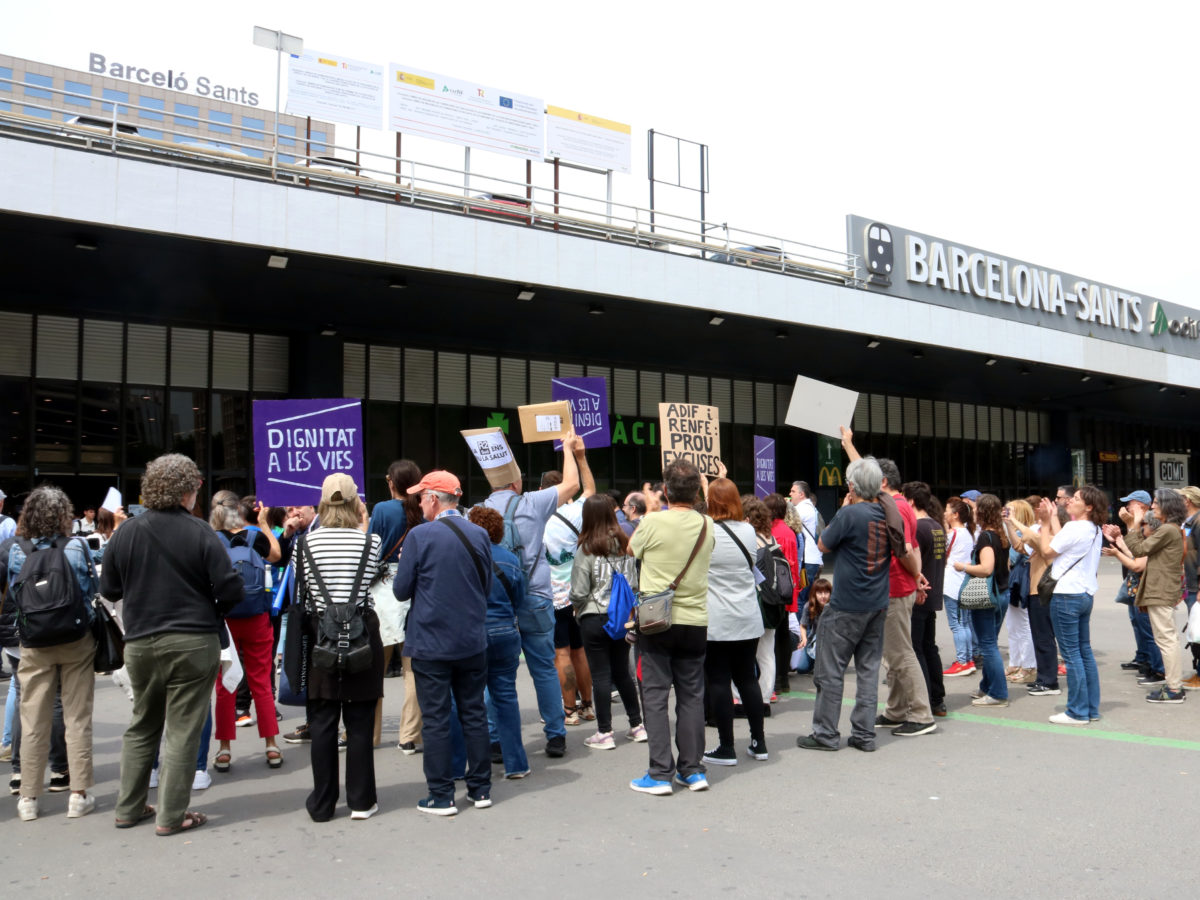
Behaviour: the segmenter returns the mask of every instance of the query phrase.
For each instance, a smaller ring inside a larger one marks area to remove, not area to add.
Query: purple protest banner
[[[775,439],[754,435],[754,490],[757,497],[761,498],[776,491],[776,468]]]
[[[576,434],[584,438],[584,445],[587,450],[611,446],[606,379],[601,377],[551,378],[552,397],[553,401],[566,400],[572,403],[573,421]],[[562,449],[562,441],[556,441],[553,448],[557,451]]]
[[[256,400],[253,404],[253,437],[257,499],[269,506],[316,505],[319,501],[322,482],[331,473],[344,472],[352,477],[364,497],[364,476],[361,401],[340,399]]]

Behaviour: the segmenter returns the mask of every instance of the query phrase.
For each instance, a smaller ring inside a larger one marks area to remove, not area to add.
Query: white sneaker
[[[72,793],[69,799],[67,817],[72,818],[78,818],[87,815],[95,809],[96,803],[95,795],[91,795]]]
[[[590,737],[586,738],[584,742],[586,746],[592,749],[605,750],[615,749],[616,746],[612,731],[606,733],[598,731]]]
[[[205,790],[212,786],[212,778],[206,770],[196,770],[193,781],[192,790]]]
[[[159,783],[159,769],[156,767],[151,770],[149,784],[149,788],[154,789],[158,787]]]
[[[625,736],[629,741],[636,742],[645,742],[649,739],[644,725],[641,724],[627,731]]]
[[[37,798],[31,798],[21,797],[18,802],[17,809],[19,818],[23,821],[31,821],[37,819],[39,810]]]
[[[376,802],[372,807],[366,810],[358,811],[352,810],[350,814],[350,820],[364,820],[368,819],[378,812],[379,808]]]
[[[1085,726],[1089,724],[1089,720],[1084,720],[1076,719],[1064,712],[1050,716],[1049,721],[1054,724],[1077,726]]]

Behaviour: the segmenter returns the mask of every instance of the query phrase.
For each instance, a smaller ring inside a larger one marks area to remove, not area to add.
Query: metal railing
[[[666,252],[861,288],[863,268],[855,254],[718,223],[613,201],[609,196],[597,197],[512,179],[321,141],[316,149],[310,136],[280,136],[280,154],[294,160],[286,163],[271,151],[275,131],[222,123],[228,134],[197,133],[213,122],[178,112],[0,78],[0,98],[13,108],[0,112],[0,134],[265,180],[457,213],[499,219],[520,225],[638,246]],[[16,95],[27,86],[46,93],[89,101],[89,107],[76,110],[37,102],[38,97]],[[150,112],[157,117],[152,125],[129,118],[130,111]],[[97,101],[111,108],[99,113],[89,109]],[[197,131],[182,131],[173,126],[185,121]],[[16,111],[18,107],[40,111],[32,115]],[[162,134],[161,138],[146,136],[143,129]],[[244,140],[247,134],[263,143]]]

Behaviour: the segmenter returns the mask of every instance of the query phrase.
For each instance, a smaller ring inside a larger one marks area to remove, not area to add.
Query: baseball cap
[[[1149,493],[1144,490],[1135,490],[1130,495],[1120,498],[1121,502],[1137,501],[1143,503],[1148,507],[1152,504],[1152,499]]]
[[[978,501],[981,495],[980,491],[973,489],[962,492],[960,495],[961,498],[974,502]]]
[[[351,501],[357,497],[357,488],[352,478],[347,473],[334,473],[327,476],[323,481],[321,495],[321,504],[342,505]]]
[[[443,470],[435,470],[426,474],[420,482],[408,489],[408,494],[417,494],[424,490],[432,490],[461,497],[462,492],[459,479],[450,472]]]

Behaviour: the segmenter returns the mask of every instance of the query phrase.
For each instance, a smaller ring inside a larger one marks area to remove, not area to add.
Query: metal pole
[[[360,175],[360,161],[361,139],[361,126],[356,126],[356,139],[355,176]],[[355,189],[355,195],[360,196],[360,187],[356,182]]]
[[[655,228],[655,205],[654,186],[655,182],[654,167],[654,129],[648,130],[648,156],[649,198],[650,232],[654,234]]]
[[[554,212],[556,219],[554,225],[554,231],[559,230],[559,224],[556,220],[559,213],[559,195],[560,173],[560,160],[556,157],[553,164],[554,174]]]
[[[283,36],[281,31],[276,31],[277,64],[276,91],[274,119],[274,139],[272,161],[272,168],[275,169],[278,165],[279,123],[279,117],[281,82],[282,46]]]
[[[469,146],[464,148],[464,195],[469,197],[470,160],[470,153],[471,149]]]
[[[395,163],[396,177],[396,182],[398,186],[402,184],[401,177],[401,132],[396,132],[396,159]],[[398,190],[395,196],[396,202],[400,202],[400,194]]]
[[[526,220],[526,224],[529,225],[533,223],[532,210],[533,187],[532,184],[532,160],[526,159],[526,198],[529,205],[530,215]]]
[[[612,192],[613,180],[612,178],[613,172],[611,169],[606,171],[606,223],[611,225],[612,221]]]

